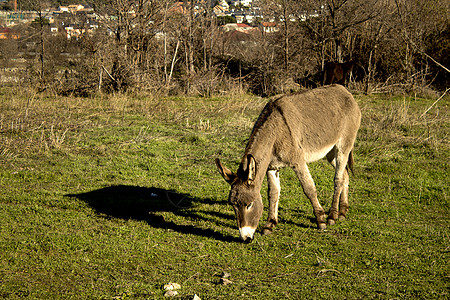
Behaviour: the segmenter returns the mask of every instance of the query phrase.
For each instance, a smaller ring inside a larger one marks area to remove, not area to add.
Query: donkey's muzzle
[[[253,240],[254,239],[249,237],[243,241],[244,243],[248,244],[252,242]]]
[[[246,227],[239,228],[240,236],[240,237],[245,243],[249,243],[253,240],[254,234],[256,229],[253,228],[248,226],[244,226]]]

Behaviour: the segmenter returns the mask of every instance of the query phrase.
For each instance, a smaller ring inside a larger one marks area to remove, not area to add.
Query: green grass
[[[252,244],[239,243],[234,213],[227,203],[229,187],[216,171],[213,158],[220,157],[229,167],[236,168],[257,115],[267,100],[244,96],[233,98],[170,98],[160,99],[119,95],[88,98],[65,98],[0,90],[0,298],[62,299],[162,299],[164,294],[163,285],[173,281],[181,284],[180,298],[190,300],[195,293],[202,299],[388,299],[447,299],[450,287],[449,148],[449,98],[444,98],[424,116],[419,116],[432,104],[434,99],[381,96],[357,96],[364,116],[355,149],[355,173],[350,182],[350,211],[347,219],[322,232],[316,231],[311,207],[292,171],[288,169],[281,171],[282,197],[280,208],[280,223],[271,236],[258,236]],[[310,165],[321,203],[328,209],[331,203],[333,170],[326,162],[322,161]],[[219,284],[222,271],[231,272],[231,285]]]

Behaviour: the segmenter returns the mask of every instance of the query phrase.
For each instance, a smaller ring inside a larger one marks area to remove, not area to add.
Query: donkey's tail
[[[354,174],[354,169],[353,171],[354,164],[353,149],[352,149],[349,154],[347,165],[348,169],[350,169],[350,170],[353,176]]]

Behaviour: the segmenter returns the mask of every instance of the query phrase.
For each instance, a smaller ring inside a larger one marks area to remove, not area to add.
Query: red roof
[[[169,8],[169,12],[176,13],[186,14],[187,13],[187,9],[184,4],[184,3],[180,1],[173,4],[171,8]]]
[[[13,33],[13,30],[7,27],[0,27],[0,33],[7,34]]]
[[[11,38],[13,39],[17,39],[20,37],[18,33],[14,30],[10,28],[6,27],[0,27],[0,39],[7,39]]]
[[[261,22],[262,26],[267,27],[275,27],[278,25],[274,22],[262,22],[262,24]]]

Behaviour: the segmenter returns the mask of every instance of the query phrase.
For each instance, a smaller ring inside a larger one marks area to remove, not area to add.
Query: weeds
[[[400,104],[396,103],[394,104],[390,103],[388,108],[385,111],[380,121],[380,126],[381,130],[387,131],[390,129],[401,130],[410,127],[411,123],[411,118],[414,117],[410,115],[408,111],[409,109],[409,102],[407,102],[405,96]]]
[[[442,112],[440,108],[435,108],[434,112],[428,114],[423,116],[420,103],[425,101],[422,99],[418,99],[402,97],[401,99],[390,98],[387,105],[383,102],[378,102],[368,105],[362,101],[360,101],[363,113],[362,127],[359,134],[359,138],[357,142],[366,141],[359,150],[364,153],[371,154],[374,159],[393,159],[400,153],[406,151],[405,156],[409,147],[420,148],[426,148],[431,147],[438,151],[449,146],[448,132],[443,128],[448,128],[449,122],[448,110],[444,108]],[[367,145],[368,149],[364,149]]]

